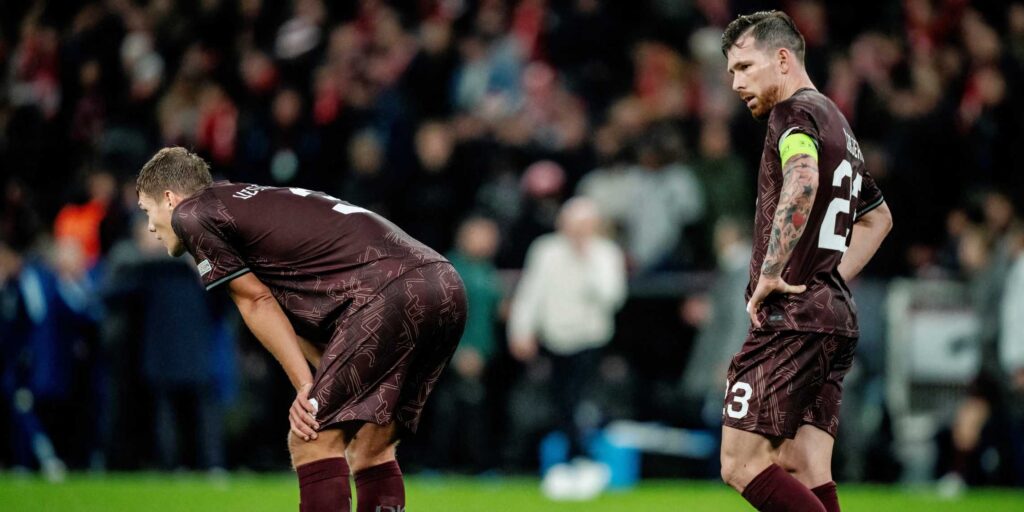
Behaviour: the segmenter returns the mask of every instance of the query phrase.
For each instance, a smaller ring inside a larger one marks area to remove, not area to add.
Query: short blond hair
[[[212,183],[212,177],[207,163],[198,155],[182,147],[168,147],[160,150],[143,166],[136,179],[136,191],[140,194],[144,193],[151,197],[157,197],[165,190],[170,190],[183,196],[187,197]]]

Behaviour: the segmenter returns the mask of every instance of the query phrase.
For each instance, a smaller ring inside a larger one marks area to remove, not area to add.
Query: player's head
[[[162,241],[170,255],[179,256],[185,252],[184,246],[171,228],[171,215],[177,204],[213,182],[207,163],[201,157],[181,147],[169,147],[161,150],[144,165],[137,178],[136,189],[139,196],[138,206],[147,214],[149,231],[155,233],[157,238]]]
[[[805,46],[804,39],[789,16],[780,11],[763,11],[741,16],[728,25],[722,36],[722,51],[727,59],[728,70],[732,77],[732,89],[738,93],[755,118],[765,118],[782,98],[782,85],[786,79],[802,75]]]

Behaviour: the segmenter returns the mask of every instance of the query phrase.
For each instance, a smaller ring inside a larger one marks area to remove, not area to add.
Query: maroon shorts
[[[365,305],[342,320],[337,331],[326,347],[309,396],[317,400],[318,410],[316,417],[322,429],[336,427],[345,422],[360,421],[384,425],[396,421],[411,432],[415,432],[426,400],[454,353],[463,331],[466,319],[466,296],[462,281],[450,263],[435,263],[411,270],[389,284]]]
[[[773,437],[793,438],[801,425],[808,424],[815,426],[835,437],[838,427],[843,379],[851,366],[858,339],[829,333],[787,332],[751,332],[740,350],[733,358],[728,371],[723,420],[725,426]]]

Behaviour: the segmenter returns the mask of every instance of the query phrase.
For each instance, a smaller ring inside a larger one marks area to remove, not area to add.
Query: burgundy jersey
[[[181,202],[173,211],[172,228],[196,261],[202,281],[208,290],[251,271],[268,287],[300,333],[316,338],[328,335],[347,308],[355,310],[364,305],[390,282],[409,271],[427,264],[447,261],[438,253],[417,241],[379,215],[324,194],[297,188],[280,188],[228,182],[217,182]]]
[[[783,280],[790,284],[808,286],[803,294],[773,294],[766,299],[758,313],[762,331],[828,332],[848,336],[858,336],[855,306],[847,286],[838,272],[838,265],[849,244],[856,217],[878,207],[884,200],[874,180],[866,170],[860,148],[847,121],[834,103],[824,95],[812,89],[801,89],[791,97],[775,106],[771,112],[759,171],[754,246],[750,269],[751,278],[746,294],[748,301],[758,280],[770,238],[783,181],[779,143],[789,133],[803,133],[815,140],[818,150],[819,185],[806,227],[782,273]]]

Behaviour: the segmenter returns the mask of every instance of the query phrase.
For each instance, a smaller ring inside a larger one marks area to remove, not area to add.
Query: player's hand
[[[316,430],[320,427],[315,418],[316,407],[311,402],[308,398],[308,392],[312,387],[312,383],[307,383],[298,390],[297,395],[290,408],[289,413],[289,420],[292,433],[306,441],[314,440],[318,437]]]
[[[517,360],[521,362],[527,362],[531,361],[536,357],[538,349],[536,339],[531,336],[511,340],[509,348],[512,356]]]
[[[759,278],[756,286],[746,307],[752,323],[756,328],[760,328],[761,324],[758,319],[757,315],[759,308],[765,299],[773,293],[785,293],[789,294],[802,293],[808,288],[804,285],[791,285],[782,280],[781,277],[769,277],[762,274]]]

